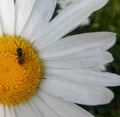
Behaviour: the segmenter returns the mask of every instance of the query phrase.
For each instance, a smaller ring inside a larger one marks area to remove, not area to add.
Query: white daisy
[[[101,32],[81,34],[72,36],[63,37],[68,33],[75,28],[94,11],[99,9],[106,4],[107,0],[80,0],[72,4],[64,9],[60,14],[50,21],[54,11],[57,0],[16,0],[15,4],[13,0],[0,0],[0,68],[0,117],[94,117],[92,115],[76,105],[74,103],[89,105],[108,104],[113,98],[113,93],[105,86],[115,86],[120,85],[120,78],[118,75],[110,73],[97,71],[93,70],[93,68],[99,68],[112,61],[113,60],[112,56],[109,52],[105,51],[110,48],[115,42],[115,34],[108,32]]]
[[[74,2],[78,1],[78,0],[58,0],[58,3],[60,7],[60,9],[58,11],[59,14],[61,11],[68,6],[71,5]],[[80,26],[85,26],[85,25],[89,25],[90,24],[90,19],[89,18],[84,19],[84,21],[80,23]],[[80,0],[79,0],[80,1]]]

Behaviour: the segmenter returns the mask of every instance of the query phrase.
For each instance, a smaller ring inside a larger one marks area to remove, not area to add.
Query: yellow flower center
[[[2,36],[4,37],[0,37],[0,103],[8,105],[14,105],[18,104],[22,102],[26,102],[36,91],[38,87],[40,80],[42,76],[42,67],[41,62],[35,50],[29,42],[22,38],[18,38],[14,36]]]

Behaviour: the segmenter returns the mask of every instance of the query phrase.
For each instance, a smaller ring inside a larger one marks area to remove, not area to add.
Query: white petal
[[[5,116],[7,117],[11,117],[10,108],[7,106],[5,106]]]
[[[71,67],[71,69],[78,68],[85,68],[97,66],[106,64],[113,61],[113,58],[111,54],[107,52],[103,52],[99,53],[95,54],[97,55],[93,55],[85,57],[79,57],[79,55],[77,56],[76,52],[74,55],[73,53],[73,57],[71,54],[71,59],[69,55],[68,56],[58,57],[57,57],[55,61],[54,59],[56,58],[53,58],[53,61],[52,59],[50,60],[46,60],[42,59],[44,60],[44,64],[46,67],[57,68],[66,68],[70,69]]]
[[[100,71],[101,72],[106,71],[106,65],[99,65],[101,66],[98,66],[87,68],[94,71]]]
[[[26,38],[29,39],[33,40],[32,41],[39,35],[44,31],[44,29],[48,23],[51,18],[53,14],[53,12],[55,8],[56,4],[56,0],[36,0],[36,1],[32,10],[32,12],[29,18],[29,19],[26,24],[23,30],[21,35]],[[39,39],[41,39],[40,36]]]
[[[53,44],[48,47],[48,48],[41,51],[40,56],[43,58],[59,56],[64,56],[62,55],[70,54],[76,52],[83,51],[81,50],[89,49],[95,47],[99,47],[97,46],[102,47],[100,48],[104,50],[108,49],[115,43],[116,39],[116,35],[115,33],[107,32],[96,32],[98,33],[94,32],[96,33],[87,33],[71,36],[61,39],[57,41]]]
[[[5,117],[16,117],[15,113],[12,107],[9,106],[5,106]],[[2,116],[1,115],[1,117],[2,117]]]
[[[16,113],[14,107],[15,106],[10,106],[11,117],[16,117]]]
[[[91,114],[87,112],[83,109],[74,104],[66,102],[63,100],[47,94],[48,93],[46,93],[42,91],[40,91],[40,95],[43,99],[44,100],[50,105],[48,106],[52,106],[50,107],[54,109],[53,110],[57,112],[60,116],[61,117],[93,117],[93,115],[91,115]]]
[[[36,0],[16,0],[15,7],[16,22],[15,33],[18,37],[19,36],[23,29],[28,19],[31,14],[31,12],[33,8],[35,1]],[[7,0],[9,1],[11,0]]]
[[[0,36],[4,35],[3,34],[1,23],[1,20],[0,22]]]
[[[43,36],[41,36],[42,40],[42,42],[40,39],[39,43],[40,42],[39,44],[36,40],[36,46],[40,47],[41,49],[48,46],[49,45],[55,41],[59,39],[77,27],[82,22],[93,12],[99,9],[103,6],[105,5],[105,3],[109,0],[83,0],[81,1],[77,1],[72,4],[65,9],[56,17],[52,20],[49,26],[48,28],[47,26],[46,32],[43,33]]]
[[[4,105],[1,105],[0,103],[0,117],[5,117],[5,109]]]
[[[16,106],[15,105],[15,109],[17,117],[36,117],[36,116],[34,112],[27,103],[23,104],[20,104]]]
[[[46,102],[42,100],[40,96],[36,95],[30,100],[30,103],[36,107],[38,109],[35,109],[39,111],[37,112],[41,112],[42,116],[45,117],[59,117],[59,115],[52,109],[51,108]]]
[[[15,19],[15,11],[14,4],[14,0],[0,0],[0,20],[3,32],[8,35],[13,35],[14,33]]]
[[[62,79],[63,78],[70,80],[76,81],[82,83],[90,84],[92,85],[107,86],[120,86],[120,76],[112,73],[104,72],[99,72],[86,69],[54,69],[48,68],[46,69],[46,73],[45,77],[49,79],[50,78]]]
[[[40,85],[41,88],[45,91],[55,96],[57,96],[63,98],[65,100],[75,103],[90,105],[94,105],[105,104],[109,103],[113,98],[113,93],[108,89],[104,87],[95,85],[91,85],[82,83],[80,83],[73,81],[62,79],[56,79],[52,78],[54,79],[46,79],[42,80],[41,84]]]
[[[34,103],[28,102],[29,107],[33,110],[35,117],[44,117],[41,111],[38,109]],[[40,106],[42,106],[41,104]]]
[[[42,53],[41,51],[40,53],[40,57],[47,61],[54,60],[54,61],[57,60],[61,60],[61,58],[64,60],[71,59],[80,58],[84,58],[88,57],[93,56],[104,53],[105,51],[100,48],[98,45],[98,47],[94,46],[96,47],[93,46],[93,47],[87,49],[72,53],[66,53],[62,52],[64,53],[60,52],[62,53],[58,55],[59,54],[55,55],[54,53],[50,53],[53,55],[49,56],[50,54],[47,56],[48,55],[44,56]]]

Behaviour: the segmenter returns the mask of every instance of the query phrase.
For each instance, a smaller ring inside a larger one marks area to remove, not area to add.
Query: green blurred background
[[[79,27],[69,34],[77,34],[85,32],[105,31],[111,31],[117,33],[117,41],[115,45],[109,50],[113,55],[115,59],[116,60],[107,66],[108,71],[115,73],[120,74],[120,0],[109,0],[108,4],[105,7],[98,11],[94,13],[93,14],[90,18],[91,22],[90,25],[85,26],[83,27]],[[86,109],[90,112],[92,113],[97,117],[120,117],[120,87],[114,87],[116,88],[111,88],[111,91],[112,89],[115,95],[115,97],[114,99],[110,104],[101,106],[92,106],[94,107],[88,106],[81,106]]]

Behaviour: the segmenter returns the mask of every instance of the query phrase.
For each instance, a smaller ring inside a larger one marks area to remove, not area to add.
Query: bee
[[[17,48],[16,52],[18,57],[18,62],[20,65],[24,63],[24,56],[22,48]]]

